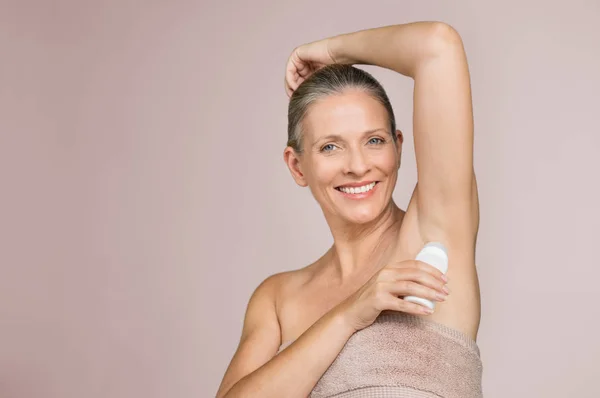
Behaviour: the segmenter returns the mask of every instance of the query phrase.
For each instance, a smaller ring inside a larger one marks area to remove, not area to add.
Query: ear
[[[395,133],[397,138],[397,141],[401,148],[404,140],[403,136],[403,132],[402,134],[401,130],[397,129]]]
[[[395,133],[397,138],[396,142],[396,146],[398,159],[398,169],[400,168],[401,162],[402,147],[404,139],[401,130],[397,129]]]
[[[285,148],[283,155],[284,155],[284,160],[294,179],[297,184],[302,187],[306,187],[308,184],[304,175],[301,168],[300,161],[300,155],[291,147],[289,146]]]

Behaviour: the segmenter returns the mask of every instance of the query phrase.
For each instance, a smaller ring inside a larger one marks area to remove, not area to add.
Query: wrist
[[[337,306],[331,313],[332,318],[332,322],[335,323],[345,336],[349,337],[357,331],[352,322],[350,322],[346,309],[346,307],[343,302],[342,304]]]
[[[356,64],[361,62],[351,56],[348,51],[345,51],[345,44],[347,41],[349,34],[342,34],[328,38],[327,45],[330,57],[333,59],[335,64],[347,64],[351,65]]]

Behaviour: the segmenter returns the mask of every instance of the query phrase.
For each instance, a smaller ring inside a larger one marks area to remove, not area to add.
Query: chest
[[[377,270],[377,266],[371,273],[367,273],[344,286],[332,286],[326,277],[313,278],[307,283],[296,284],[292,283],[280,304],[278,312],[283,342],[295,340],[306,330],[320,318],[356,291],[374,275]],[[414,214],[414,208],[409,207],[403,220],[399,233],[397,242],[393,242],[394,246],[389,256],[392,261],[402,261],[415,258],[423,243],[418,232],[417,218]]]

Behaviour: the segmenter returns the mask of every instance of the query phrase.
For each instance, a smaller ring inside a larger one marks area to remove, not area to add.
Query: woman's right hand
[[[337,310],[342,312],[344,318],[356,332],[372,324],[380,313],[384,310],[392,310],[416,314],[429,314],[428,308],[422,305],[402,300],[406,296],[415,296],[424,298],[434,301],[444,301],[447,294],[444,290],[446,283],[443,278],[443,273],[429,264],[416,260],[408,260],[388,265],[380,270],[366,283],[359,289],[339,304]]]
[[[284,80],[286,93],[289,98],[300,84],[316,71],[325,66],[336,63],[333,57],[330,47],[330,38],[321,40],[301,45],[293,50],[286,63],[285,76]]]

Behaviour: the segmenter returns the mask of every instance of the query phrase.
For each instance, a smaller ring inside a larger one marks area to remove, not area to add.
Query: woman
[[[248,304],[240,343],[221,384],[216,397],[389,397],[460,397],[481,396],[481,364],[476,341],[480,318],[480,294],[475,262],[475,248],[479,222],[477,186],[473,168],[473,124],[469,72],[461,38],[451,26],[438,22],[418,22],[358,31],[303,45],[293,51],[286,66],[285,87],[290,100],[289,111],[288,144],[283,156],[297,185],[308,186],[322,209],[335,241],[331,248],[314,263],[302,269],[271,275],[257,287]],[[414,135],[418,181],[406,211],[399,209],[392,198],[402,154],[403,133],[395,128],[393,111],[383,88],[367,73],[350,65],[357,64],[379,65],[414,79]],[[447,276],[428,264],[413,260],[424,245],[435,240],[447,247],[449,262]],[[433,314],[423,305],[402,299],[410,295],[437,301]]]

